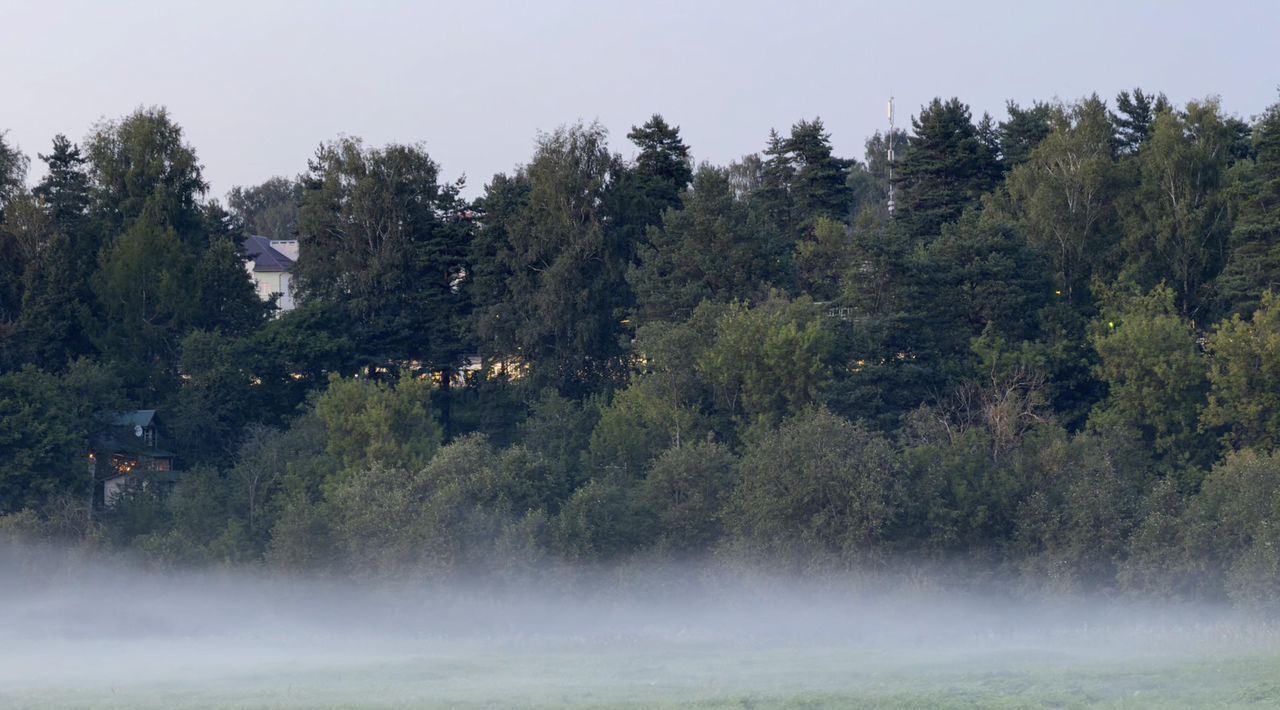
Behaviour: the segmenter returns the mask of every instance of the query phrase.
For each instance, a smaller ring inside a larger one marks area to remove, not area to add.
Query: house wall
[[[119,476],[103,482],[103,500],[107,505],[111,505],[115,497],[118,496],[121,490],[126,484],[128,480],[128,476]]]
[[[286,272],[269,272],[259,273],[254,271],[251,262],[246,266],[255,284],[256,290],[260,298],[265,301],[270,299],[273,294],[281,294],[277,304],[282,311],[292,310],[295,306],[290,274]]]
[[[279,273],[278,278],[279,289],[277,292],[281,294],[277,303],[282,311],[292,310],[295,306],[291,274],[287,273]]]

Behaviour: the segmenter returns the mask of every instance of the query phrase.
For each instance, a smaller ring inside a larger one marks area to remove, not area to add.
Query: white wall
[[[285,272],[273,272],[257,273],[253,271],[251,261],[247,266],[254,282],[257,294],[264,301],[268,300],[275,294],[280,294],[277,304],[282,312],[291,310],[296,306],[294,298],[290,274]]]
[[[281,311],[287,311],[292,310],[295,306],[291,274],[287,273],[281,273],[276,275],[278,279],[279,290],[275,292],[282,294],[277,302]]]
[[[128,482],[128,475],[121,476],[108,480],[103,483],[103,500],[106,505],[111,505],[115,499]]]

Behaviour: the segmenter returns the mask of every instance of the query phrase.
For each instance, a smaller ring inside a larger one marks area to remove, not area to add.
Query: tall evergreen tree
[[[897,205],[896,217],[914,238],[928,240],[938,235],[943,224],[957,220],[966,207],[976,205],[979,197],[994,187],[1000,175],[1001,166],[987,139],[972,122],[969,107],[954,98],[945,102],[937,97],[912,120],[913,134],[909,140],[910,147],[895,174]]]
[[[689,149],[679,135],[679,127],[669,125],[661,115],[655,114],[641,127],[633,127],[627,136],[640,150],[635,162],[634,173],[646,200],[641,217],[645,225],[660,223],[662,211],[680,206],[682,193],[692,180],[693,174]]]
[[[47,217],[30,194],[18,192],[7,204],[0,222],[0,367],[18,367],[22,361],[18,354],[21,349],[15,338],[17,325],[22,313],[24,298],[25,275],[36,262],[52,234]]]
[[[640,248],[637,265],[626,276],[637,296],[636,314],[641,322],[686,320],[704,298],[725,303],[737,299],[752,300],[767,293],[771,287],[784,287],[788,281],[789,261],[784,240],[770,221],[745,199],[735,195],[727,171],[704,166],[698,172],[681,210],[667,212],[661,226],[650,228],[646,245]]]
[[[1116,98],[1117,113],[1111,114],[1115,128],[1119,151],[1128,154],[1135,154],[1151,136],[1153,124],[1157,116],[1169,110],[1171,106],[1163,93],[1153,95],[1145,93],[1138,87],[1131,92],[1123,90]]]
[[[90,200],[89,190],[90,186],[88,173],[85,168],[87,161],[82,155],[78,146],[72,143],[62,133],[54,137],[52,153],[38,155],[47,165],[47,173],[33,190],[34,194],[43,201],[57,230],[69,236],[79,236]]]
[[[754,194],[755,201],[762,206],[764,212],[783,233],[791,233],[793,225],[793,205],[790,189],[796,171],[785,142],[781,135],[775,130],[771,129],[759,176],[759,183]]]
[[[5,132],[0,131],[0,349],[5,353],[12,353],[11,342],[15,323],[19,316],[23,297],[22,284],[25,261],[19,241],[7,224],[9,220],[6,211],[10,201],[23,192],[28,158],[5,140]],[[0,367],[9,356],[0,357]]]
[[[691,179],[691,162],[688,148],[679,136],[679,129],[670,125],[659,115],[655,114],[642,127],[633,127],[628,136],[641,150],[633,164],[620,163],[607,188],[602,194],[602,210],[607,226],[604,232],[607,251],[633,264],[637,248],[644,243],[647,228],[661,223],[664,212],[681,204],[683,194]],[[619,308],[626,312],[631,306],[630,292],[624,291],[619,294],[622,298]]]
[[[23,272],[17,253],[16,243],[4,230],[0,228],[0,368],[12,367],[16,363],[10,362],[13,358],[14,348],[13,336],[16,322],[21,313],[23,296],[22,288]]]
[[[19,367],[23,361],[22,352],[26,349],[20,339],[22,312],[28,299],[27,288],[34,270],[38,270],[54,234],[49,218],[36,199],[26,192],[18,192],[9,200],[0,223],[0,366]]]
[[[837,220],[846,220],[849,213],[851,191],[848,185],[850,162],[834,157],[830,139],[820,118],[809,121],[801,121],[792,127],[790,135],[783,144],[795,172],[791,180],[790,195],[796,218],[800,224],[808,227],[821,217]]]
[[[849,236],[849,268],[841,283],[838,318],[833,320],[842,366],[835,369],[836,380],[824,396],[825,404],[841,414],[887,428],[898,426],[900,416],[920,405],[944,384],[936,379],[940,371],[929,345],[932,335],[921,321],[919,251],[902,223],[895,220],[859,224]]]
[[[1049,135],[1053,128],[1052,122],[1056,108],[1049,103],[1035,102],[1028,108],[1023,108],[1013,101],[1008,101],[1007,106],[1008,119],[999,123],[998,134],[1000,158],[1006,172],[1029,160],[1032,151]]]
[[[1247,121],[1236,116],[1226,116],[1224,120],[1229,137],[1229,148],[1230,162],[1233,164],[1239,161],[1250,160],[1257,158],[1256,148],[1254,144],[1254,126]]]
[[[1051,291],[1042,261],[1029,247],[1017,224],[999,215],[993,210],[967,212],[960,220],[944,227],[942,235],[917,256],[918,298],[915,305],[919,312],[917,319],[931,342],[929,351],[946,365],[956,365],[967,358],[971,340],[984,332],[1014,342],[1035,338],[1039,310],[1048,302]]]
[[[1267,289],[1280,294],[1280,104],[1275,104],[1267,110],[1257,125],[1254,140],[1255,161],[1238,165],[1231,190],[1237,213],[1229,241],[1229,253],[1226,265],[1215,281],[1214,290],[1220,309],[1227,313],[1247,313],[1256,308],[1262,293]]]
[[[96,269],[98,252],[101,247],[101,234],[91,225],[88,215],[91,188],[86,159],[81,153],[80,148],[60,134],[54,138],[52,152],[38,156],[47,164],[47,173],[32,191],[40,199],[51,220],[53,229],[66,238],[70,261],[66,264],[78,277],[70,295],[82,301],[85,307],[92,308],[92,295],[87,276]]]
[[[202,202],[207,189],[196,152],[184,139],[183,132],[164,108],[140,108],[122,119],[98,124],[87,145],[90,186],[90,228],[100,234],[96,271],[91,280],[98,308],[94,339],[99,350],[127,376],[127,385],[148,404],[178,385],[177,370],[180,342],[192,328],[204,326],[241,334],[248,329],[246,311],[262,312],[233,245],[222,244],[210,249],[210,244],[238,233],[228,213],[215,203]],[[68,145],[59,188],[77,185],[75,160]],[[97,243],[81,237],[84,250]]]
[[[92,314],[87,298],[92,295],[87,288],[86,273],[68,236],[56,231],[37,260],[28,266],[24,275],[24,289],[21,315],[13,341],[22,362],[31,363],[48,372],[62,372],[75,358],[94,354],[94,348],[87,334]]]
[[[829,217],[819,217],[814,223],[810,233],[796,242],[794,259],[799,290],[820,301],[827,302],[836,299],[840,293],[842,279],[848,276],[856,252],[851,246],[850,227]]]
[[[191,291],[197,305],[192,314],[192,326],[230,336],[246,335],[263,322],[270,306],[260,299],[245,267],[245,259],[238,240],[225,237],[214,238],[195,264],[191,276]]]
[[[475,306],[470,329],[476,336],[476,345],[482,358],[502,361],[509,357],[516,340],[515,329],[518,324],[514,309],[516,304],[509,289],[517,267],[511,251],[512,238],[508,228],[516,223],[527,209],[531,185],[527,173],[522,170],[511,176],[497,173],[485,189],[485,193],[476,203],[478,217],[474,237],[469,247],[470,283],[472,299]]]

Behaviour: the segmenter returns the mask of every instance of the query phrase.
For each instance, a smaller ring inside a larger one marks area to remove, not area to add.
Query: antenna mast
[[[893,180],[894,150],[894,99],[891,95],[888,102],[888,109],[889,129],[887,143],[888,177],[889,181],[887,209],[890,215],[893,215],[896,206]]]

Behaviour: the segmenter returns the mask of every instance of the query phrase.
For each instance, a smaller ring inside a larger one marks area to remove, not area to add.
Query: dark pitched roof
[[[113,426],[131,428],[135,426],[149,427],[153,425],[156,415],[156,410],[132,410],[134,411],[123,412],[118,414],[113,421]]]
[[[254,271],[259,273],[268,272],[290,272],[294,261],[271,246],[271,240],[266,236],[254,235],[246,238],[242,245],[244,252],[254,263]]]
[[[159,425],[155,410],[133,410],[114,414],[109,424],[91,437],[90,445],[92,450],[102,453],[117,453],[152,459],[167,458],[171,459],[175,457],[174,453],[158,448],[140,436],[138,427],[145,429]]]

